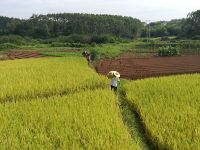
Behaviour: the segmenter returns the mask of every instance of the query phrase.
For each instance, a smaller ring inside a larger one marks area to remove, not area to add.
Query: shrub
[[[73,47],[77,47],[78,48],[86,46],[85,45],[81,43],[71,43],[70,46]]]
[[[200,40],[200,35],[195,35],[197,36],[192,37],[192,40]]]
[[[16,35],[10,35],[6,36],[1,36],[0,39],[0,44],[7,43],[12,43],[18,45],[24,45],[26,42],[24,38],[20,36]]]
[[[179,49],[178,47],[166,46],[161,46],[163,47],[159,47],[158,55],[161,56],[172,56],[179,55],[180,54]]]
[[[96,35],[92,36],[91,40],[92,44],[94,42],[99,44],[102,43],[115,43],[116,41],[116,40],[113,36],[107,35]]]
[[[83,43],[84,39],[84,36],[83,35],[73,34],[69,36],[68,36],[66,40],[70,43]]]
[[[65,47],[67,45],[65,43],[57,42],[52,42],[51,45],[51,47]]]
[[[161,37],[161,41],[166,41],[170,40],[169,37],[165,36],[163,37]]]
[[[94,43],[93,41],[90,45],[93,47],[97,46],[96,45],[95,41]]]
[[[92,60],[99,59],[99,53],[97,49],[93,49],[92,51],[91,49],[91,58]]]

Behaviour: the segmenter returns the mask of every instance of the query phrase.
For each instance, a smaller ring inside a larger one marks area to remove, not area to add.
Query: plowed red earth
[[[108,60],[102,61],[95,63],[96,72],[106,75],[109,71],[114,70],[118,71],[121,75],[121,77],[129,79],[140,79],[150,77],[156,77],[160,76],[171,75],[189,73],[200,73],[200,55],[188,56],[184,56],[164,57],[160,57],[140,58],[136,58],[133,56],[129,55],[125,55],[121,57],[113,60]]]
[[[17,52],[11,52],[7,54],[8,59],[17,59],[30,58],[34,58],[45,57],[46,55],[41,54],[37,52],[30,52],[20,51],[22,52],[19,51]]]

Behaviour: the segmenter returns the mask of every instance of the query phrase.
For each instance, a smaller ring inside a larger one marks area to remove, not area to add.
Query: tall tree
[[[200,36],[200,10],[196,10],[198,11],[195,11],[191,13],[188,14],[187,18],[184,23],[183,28],[184,35],[187,37]]]

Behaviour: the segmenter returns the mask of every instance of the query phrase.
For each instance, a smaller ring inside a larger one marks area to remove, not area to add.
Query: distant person
[[[85,51],[81,54],[87,59],[88,63],[88,66],[90,64],[91,60],[91,54],[89,52]]]
[[[118,87],[118,82],[120,81],[119,76],[120,78],[120,74],[116,71],[111,71],[108,73],[108,77],[111,78],[111,90],[112,90],[116,93],[117,93]]]

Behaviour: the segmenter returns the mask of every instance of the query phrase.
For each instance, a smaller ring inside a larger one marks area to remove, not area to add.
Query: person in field
[[[118,85],[119,80],[120,81],[119,77],[120,79],[120,74],[116,71],[111,71],[108,73],[108,77],[111,78],[111,90],[112,90],[116,93],[117,93]]]
[[[91,60],[91,54],[89,52],[85,51],[81,54],[87,59],[88,63],[88,66],[90,64]]]

